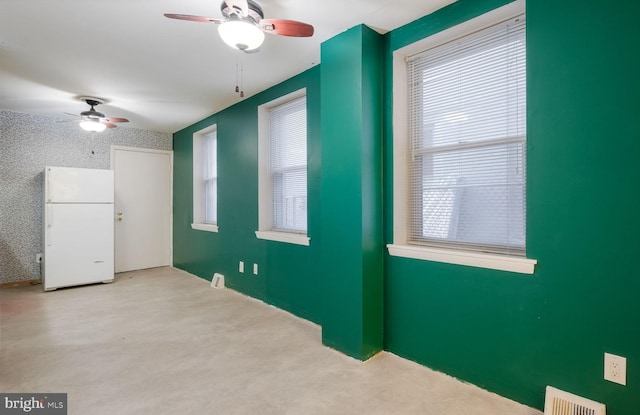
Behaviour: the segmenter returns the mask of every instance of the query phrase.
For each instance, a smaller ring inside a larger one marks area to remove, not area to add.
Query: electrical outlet
[[[608,353],[604,353],[604,379],[613,382],[623,385],[626,385],[626,358]]]
[[[258,264],[254,263],[253,266],[253,273],[254,275],[258,275]]]
[[[42,261],[42,253],[37,253],[36,256],[36,263],[41,263]]]
[[[240,273],[244,273],[244,263],[245,262],[241,261],[239,263],[239,271]]]

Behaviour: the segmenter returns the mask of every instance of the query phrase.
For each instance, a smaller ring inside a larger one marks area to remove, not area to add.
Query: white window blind
[[[521,16],[408,58],[409,161],[408,243],[488,252],[524,255],[526,234],[526,71],[525,17]]]
[[[217,224],[217,130],[206,134],[203,138],[203,178],[204,210],[204,222],[208,224]]]
[[[272,219],[273,229],[301,233],[305,233],[307,229],[307,144],[306,97],[302,97],[270,109],[270,164],[272,180]]]

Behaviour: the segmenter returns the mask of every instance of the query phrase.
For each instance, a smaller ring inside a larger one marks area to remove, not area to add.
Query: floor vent
[[[215,288],[220,289],[225,287],[224,275],[215,272],[212,278],[211,287]]]
[[[544,415],[606,415],[606,408],[604,404],[562,391],[547,385],[546,391]]]

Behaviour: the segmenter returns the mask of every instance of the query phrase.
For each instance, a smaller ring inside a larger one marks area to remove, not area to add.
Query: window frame
[[[193,133],[193,148],[192,152],[193,164],[193,222],[191,225],[191,229],[212,232],[219,232],[218,220],[214,223],[205,222],[205,210],[206,190],[204,190],[204,165],[205,161],[204,146],[205,138],[212,133],[216,132],[216,149],[217,147],[217,123]],[[218,166],[217,159],[217,148],[216,151],[216,171]],[[217,195],[217,190],[218,186],[216,185],[216,201],[218,200]],[[216,172],[216,184],[219,179]]]
[[[410,244],[408,232],[409,210],[409,173],[406,161],[409,153],[408,113],[407,62],[408,57],[425,51],[462,37],[470,35],[476,32],[525,13],[525,1],[518,0],[514,2],[442,31],[399,49],[393,52],[393,211],[393,243],[387,245],[390,256],[394,256],[485,268],[528,274],[532,274],[537,261],[520,256],[493,254],[461,249]]]
[[[306,88],[302,88],[261,105],[258,108],[258,186],[259,190],[258,205],[258,229],[255,233],[258,239],[262,239],[306,246],[310,246],[310,238],[308,234],[308,228],[303,232],[274,229],[273,224],[273,187],[271,163],[271,119],[270,114],[272,109],[290,102],[307,96]],[[308,145],[307,148],[307,157],[305,165],[308,185]]]

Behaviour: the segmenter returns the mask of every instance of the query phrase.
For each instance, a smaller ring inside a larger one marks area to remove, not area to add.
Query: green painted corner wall
[[[597,0],[587,3],[575,0],[530,0],[527,4],[528,125],[527,186],[527,256],[539,261],[533,276],[392,257],[385,259],[385,349],[534,407],[543,408],[545,385],[551,385],[606,404],[608,415],[636,415],[640,401],[640,278],[640,264],[635,258],[640,250],[640,220],[637,215],[640,205],[633,191],[640,178],[640,125],[636,121],[640,112],[640,55],[637,50],[640,30],[634,19],[640,11],[640,4],[634,1],[608,2]],[[393,50],[509,2],[460,0],[450,6],[387,34],[387,74]],[[391,81],[386,79],[385,171],[385,229],[388,243],[392,241],[392,180]],[[627,387],[603,380],[603,352],[627,356]]]
[[[320,264],[319,199],[321,143],[320,138],[320,68],[316,66],[267,90],[213,115],[174,134],[174,266],[211,281],[214,272],[223,274],[228,287],[277,306],[316,323],[320,321],[321,307],[319,292],[324,271]],[[308,234],[312,240],[309,247],[256,239],[255,232],[258,228],[258,106],[301,88],[306,88],[308,113],[307,119],[308,135]],[[213,124],[217,124],[218,140],[218,233],[190,229],[193,218],[192,161],[192,141],[194,133]],[[259,276],[252,275],[252,263],[258,263]],[[245,261],[245,273],[238,272],[239,261]]]
[[[323,293],[323,343],[358,359],[366,359],[383,349],[383,308],[382,181],[382,60],[381,36],[365,26],[356,26],[323,43],[321,50],[321,117],[323,152],[323,163],[321,183],[322,210],[320,214],[323,239],[323,261],[331,265],[325,277],[325,289]]]

